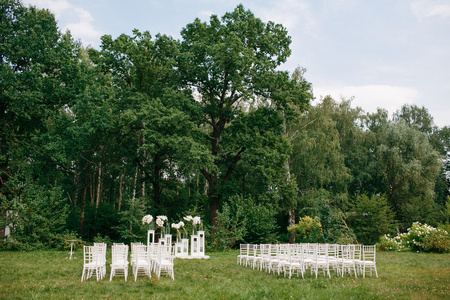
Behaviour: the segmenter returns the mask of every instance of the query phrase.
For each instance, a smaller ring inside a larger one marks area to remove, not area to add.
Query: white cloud
[[[365,85],[363,86],[314,86],[314,94],[317,99],[329,95],[336,100],[353,98],[352,105],[360,107],[367,112],[376,112],[377,108],[382,108],[388,110],[389,113],[393,113],[405,104],[413,104],[417,102],[421,94],[414,88],[396,86],[382,85]]]
[[[198,18],[205,22],[209,22],[210,20],[211,15],[215,14],[214,13],[213,11],[209,10],[203,10],[198,12]],[[221,16],[222,15],[218,15],[219,19]]]
[[[415,15],[420,19],[435,17],[447,18],[450,17],[450,2],[447,0],[415,0],[410,6],[413,13]]]
[[[62,33],[69,29],[74,39],[80,39],[85,46],[98,43],[100,37],[103,33],[93,25],[94,21],[95,21],[90,12],[81,7],[72,4],[66,0],[28,0],[27,3],[41,8],[49,9],[54,14]],[[64,22],[61,20],[67,20]]]
[[[280,0],[273,2],[275,4],[270,7],[266,7],[258,6],[251,10],[255,11],[255,15],[259,17],[265,22],[270,21],[281,24],[288,29],[289,33],[298,27],[301,26],[304,31],[310,34],[314,35],[316,25],[317,25],[311,9],[309,1],[305,0]]]

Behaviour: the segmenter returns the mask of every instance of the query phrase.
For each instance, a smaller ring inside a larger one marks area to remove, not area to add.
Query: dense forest
[[[46,10],[25,6],[18,0],[0,0],[0,119],[0,228],[7,226],[11,232],[0,242],[3,249],[28,249],[59,246],[65,239],[76,238],[91,242],[97,238],[128,242],[144,238],[146,230],[141,221],[144,215],[166,215],[172,223],[188,215],[199,215],[207,228],[208,247],[231,248],[241,242],[294,242],[295,230],[286,230],[300,220],[320,221],[321,232],[318,239],[327,242],[350,241],[375,244],[383,234],[404,231],[417,221],[435,226],[448,226],[450,219],[450,127],[436,127],[426,108],[406,104],[391,116],[381,108],[373,114],[351,106],[351,99],[316,98],[305,69],[300,67],[292,72],[280,71],[290,54],[290,37],[282,24],[264,23],[241,5],[221,17],[211,15],[209,23],[196,19],[181,30],[181,41],[165,35],[136,30],[129,35],[123,34],[115,39],[109,35],[102,36],[100,49],[86,48],[72,38],[70,32],[60,33],[53,14]]]

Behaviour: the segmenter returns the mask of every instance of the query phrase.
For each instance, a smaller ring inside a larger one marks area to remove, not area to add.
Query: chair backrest
[[[90,263],[94,262],[95,258],[95,255],[94,246],[84,246],[83,249],[84,264],[86,265]]]
[[[288,244],[279,244],[278,247],[277,258],[280,260],[288,259],[290,251],[290,245]]]
[[[278,246],[280,245],[276,244],[271,244],[270,249],[270,253],[268,254],[272,257],[276,257],[278,252]]]
[[[158,252],[159,243],[149,243],[147,251],[148,258],[155,258],[157,256]]]
[[[364,261],[371,261],[375,262],[376,258],[376,246],[374,245],[366,245],[362,247],[362,256]]]
[[[316,260],[320,260],[323,261],[323,260],[328,261],[329,259],[329,254],[328,249],[329,245],[327,244],[317,244],[316,247],[316,257],[315,255]]]
[[[261,244],[260,247],[260,255],[265,257],[269,256],[270,252],[270,244]]]
[[[243,256],[248,255],[249,253],[249,244],[240,244],[240,255]]]
[[[355,244],[351,245],[354,255],[354,259],[356,260],[360,260],[361,258],[362,253],[360,252],[362,252],[362,248],[360,244]]]
[[[254,244],[253,251],[253,255],[256,257],[261,255],[261,245],[257,244],[255,246]]]
[[[158,253],[157,256],[158,260],[173,260],[173,256],[172,247],[171,245],[158,245],[157,252]]]
[[[328,254],[330,258],[336,259],[338,256],[338,249],[339,245],[335,244],[329,244],[328,247]]]
[[[121,262],[126,263],[128,260],[128,245],[113,245],[112,248],[112,263]]]
[[[145,245],[135,245],[133,248],[133,258],[135,262],[144,261],[142,260],[147,260],[147,246]]]
[[[94,243],[94,251],[96,252],[97,258],[98,261],[103,264],[106,263],[106,256],[107,244],[105,243]]]
[[[317,255],[317,251],[318,245],[317,243],[307,243],[305,246],[305,257],[313,259],[316,259]]]

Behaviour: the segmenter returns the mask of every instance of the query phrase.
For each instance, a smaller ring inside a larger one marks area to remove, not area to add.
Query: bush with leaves
[[[350,207],[351,211],[348,213],[347,222],[355,234],[359,243],[368,245],[372,245],[378,243],[382,235],[391,233],[393,230],[394,218],[394,214],[385,197],[377,195],[374,195],[370,197],[366,195],[360,195],[356,197],[354,204]]]
[[[388,234],[386,234],[381,237],[379,242],[375,245],[377,245],[377,249],[381,251],[400,251],[404,249],[405,249],[400,236],[398,235],[394,237],[392,237]]]
[[[303,207],[299,212],[304,216],[317,217],[322,225],[323,242],[330,243],[351,244],[356,242],[356,237],[351,228],[349,228],[345,222],[343,212],[335,206],[346,206],[347,200],[347,194],[333,194],[324,189],[317,189],[309,192],[301,198],[301,204]]]
[[[288,227],[288,231],[296,236],[298,242],[307,243],[317,243],[323,241],[323,236],[322,225],[320,222],[318,217],[312,218],[310,216],[301,217],[297,225],[296,224]]]
[[[414,251],[432,252],[436,252],[441,253],[450,251],[450,237],[447,231],[433,227],[429,225],[416,222],[408,229],[408,232],[400,235],[403,243],[405,247],[409,248]]]
[[[244,236],[246,233],[246,219],[244,214],[244,210],[242,206],[231,203],[232,204],[226,203],[222,206],[222,211],[218,213],[216,220],[216,226],[212,227],[212,231],[210,237],[210,243],[211,248],[218,250],[222,250],[229,249],[234,247],[236,243],[243,242]]]
[[[395,237],[391,238],[387,235],[381,238],[380,242],[377,244],[378,250],[399,250],[408,249],[413,251],[442,253],[446,253],[450,252],[450,236],[447,231],[430,226],[426,224],[422,224],[415,221],[406,233],[402,233]]]
[[[212,229],[210,245],[216,249],[225,249],[234,247],[237,244],[242,242],[251,243],[273,243],[277,241],[278,237],[276,233],[278,229],[275,216],[277,211],[271,207],[266,206],[262,203],[257,203],[257,201],[251,197],[246,198],[239,196],[233,196],[222,206],[222,212],[218,212],[217,223]]]
[[[127,243],[140,241],[144,242],[144,240],[146,241],[148,226],[142,225],[142,219],[145,214],[146,208],[141,199],[126,199],[124,205],[123,209],[119,213],[120,223],[115,228],[120,235],[120,241]]]
[[[63,197],[62,189],[58,187],[43,187],[29,181],[23,185],[23,189],[19,192],[9,201],[2,201],[2,210],[9,211],[4,223],[9,225],[11,232],[5,243],[1,244],[3,248],[17,250],[30,250],[48,248],[60,248],[64,240],[64,236],[67,232],[65,227],[67,218],[69,213],[69,208],[67,204],[67,199]]]

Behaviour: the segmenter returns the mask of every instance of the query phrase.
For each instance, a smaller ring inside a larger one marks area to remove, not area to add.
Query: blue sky
[[[450,0],[379,0],[375,1],[357,0],[245,0],[239,1],[227,0],[50,0],[22,0],[25,5],[31,4],[43,8],[47,8],[54,13],[61,31],[69,29],[74,37],[81,40],[84,46],[90,45],[99,49],[100,38],[104,33],[116,37],[123,33],[131,35],[134,28],[154,34],[163,33],[179,39],[181,29],[198,17],[207,22],[211,13],[221,16],[226,12],[231,11],[240,3],[264,21],[273,21],[286,27],[292,39],[292,54],[288,61],[281,69],[292,71],[299,65],[307,69],[306,79],[313,84],[316,99],[330,94],[336,100],[353,98],[352,105],[361,107],[367,112],[374,112],[379,107],[387,109],[391,115],[405,103],[426,107],[439,127],[450,126]]]

